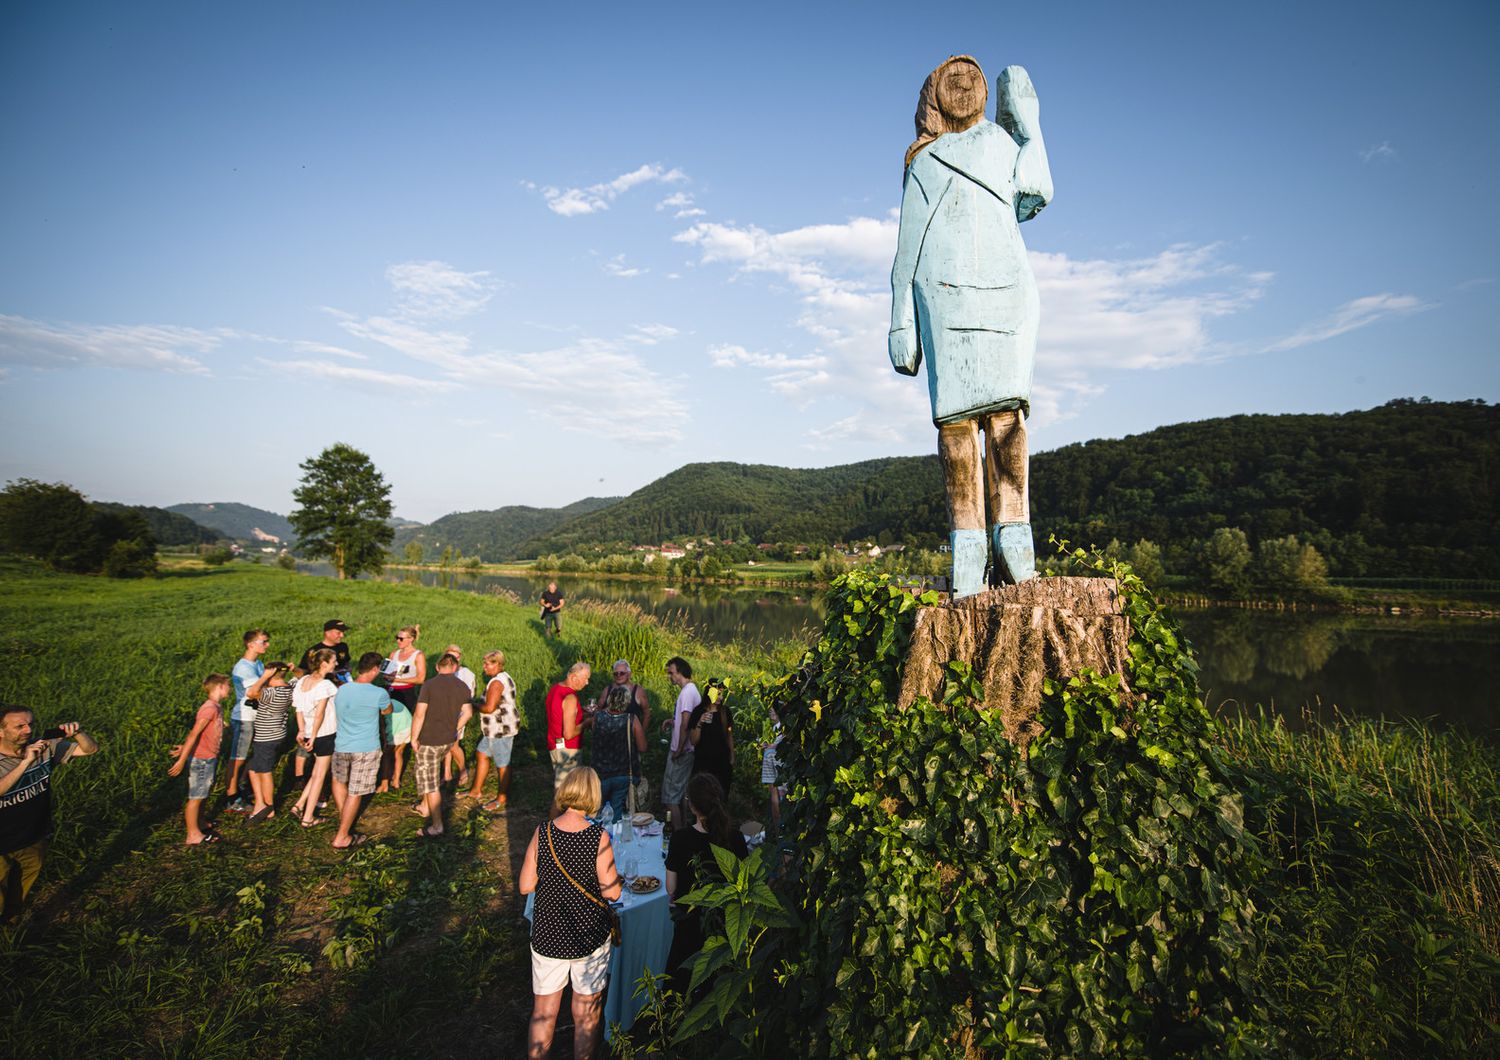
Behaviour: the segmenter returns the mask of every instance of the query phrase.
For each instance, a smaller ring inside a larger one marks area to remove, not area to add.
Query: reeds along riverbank
[[[1500,758],[1493,744],[1415,724],[1345,721],[1292,732],[1279,720],[1263,716],[1241,720],[1224,728],[1224,752],[1242,779],[1249,828],[1260,838],[1271,866],[1258,899],[1267,918],[1257,989],[1278,1007],[1299,1051],[1307,1055],[1493,1055],[1500,1046]]]

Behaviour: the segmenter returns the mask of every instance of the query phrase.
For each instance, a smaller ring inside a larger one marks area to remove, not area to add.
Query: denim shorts
[[[217,762],[217,758],[191,758],[189,765],[188,799],[201,800],[209,797],[214,783]]]
[[[253,741],[253,719],[241,720],[232,718],[230,722],[230,758],[234,760],[244,760],[249,758]]]
[[[490,757],[497,768],[506,768],[510,766],[514,739],[514,735],[504,737],[480,737],[476,747],[476,752],[481,755],[486,755]]]

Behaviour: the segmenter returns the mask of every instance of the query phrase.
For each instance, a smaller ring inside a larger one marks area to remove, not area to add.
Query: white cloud
[[[1398,152],[1391,145],[1389,141],[1382,141],[1381,143],[1371,146],[1360,151],[1361,160],[1367,164],[1378,161],[1383,162],[1392,161],[1398,157]]]
[[[472,314],[483,308],[493,297],[497,285],[488,271],[464,272],[443,261],[412,261],[388,266],[385,276],[396,293],[398,314],[409,318],[430,319],[454,319]]]
[[[1352,300],[1339,307],[1327,317],[1307,325],[1290,335],[1266,347],[1267,352],[1289,350],[1324,341],[1393,316],[1403,316],[1428,309],[1432,306],[1413,296],[1382,293]]]
[[[642,165],[609,181],[588,186],[568,188],[544,187],[540,189],[549,209],[563,216],[581,216],[606,210],[620,196],[634,187],[650,182],[671,184],[683,182],[688,178],[679,168],[667,169],[655,163]],[[527,187],[536,188],[534,184],[526,183]]]
[[[791,400],[800,407],[805,407],[816,395],[816,389],[827,384],[831,378],[827,371],[828,359],[820,355],[793,356],[782,353],[769,354],[750,351],[739,345],[719,345],[708,348],[709,355],[715,367],[732,368],[743,366],[759,370],[770,388]]]
[[[561,347],[538,351],[474,351],[471,337],[451,331],[429,330],[410,322],[384,317],[359,318],[331,308],[329,312],[347,332],[439,369],[436,380],[420,380],[417,385],[474,388],[483,387],[488,393],[534,397],[539,408],[616,408],[628,411],[618,416],[559,417],[554,425],[562,429],[596,434],[623,444],[653,448],[680,442],[689,414],[688,405],[679,397],[680,387],[653,371],[630,347],[663,332],[664,325],[639,326],[619,341],[583,338]]]
[[[367,355],[340,347],[317,342],[296,340],[291,343],[291,348],[297,352],[312,355],[334,356],[352,360],[368,360]]]
[[[685,192],[678,192],[661,200],[656,207],[657,211],[674,209],[674,219],[686,219],[704,216],[708,212],[696,206],[692,195]]]
[[[218,350],[226,339],[238,337],[232,329],[207,330],[169,325],[113,325],[53,324],[17,316],[0,314],[0,362],[46,368],[103,367],[208,375],[208,367],[192,354],[204,354]]]
[[[379,388],[392,388],[400,391],[409,397],[418,397],[424,392],[446,392],[456,389],[456,383],[441,379],[431,379],[325,361],[298,360],[278,361],[265,358],[256,358],[260,363],[276,371],[279,377],[299,381],[314,378],[336,383],[353,383]]]
[[[675,337],[680,333],[678,329],[670,326],[658,323],[634,326],[627,340],[644,345],[652,345]]]
[[[628,265],[625,260],[625,255],[621,253],[604,262],[602,266],[605,272],[619,278],[634,278],[642,275],[650,270],[646,268]]]

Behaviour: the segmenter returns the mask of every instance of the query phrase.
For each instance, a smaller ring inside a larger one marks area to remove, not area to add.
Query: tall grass
[[[1458,734],[1372,721],[1311,722],[1305,731],[1292,733],[1278,718],[1240,719],[1226,730],[1226,751],[1243,778],[1249,827],[1262,839],[1272,866],[1260,898],[1269,922],[1258,988],[1277,1005],[1299,1050],[1309,1055],[1493,1055],[1500,1047],[1500,758],[1493,747]]]

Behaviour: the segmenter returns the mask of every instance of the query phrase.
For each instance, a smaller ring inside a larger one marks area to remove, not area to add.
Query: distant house
[[[687,554],[684,549],[674,545],[663,545],[660,550],[659,554],[666,559],[678,559],[683,557]]]

